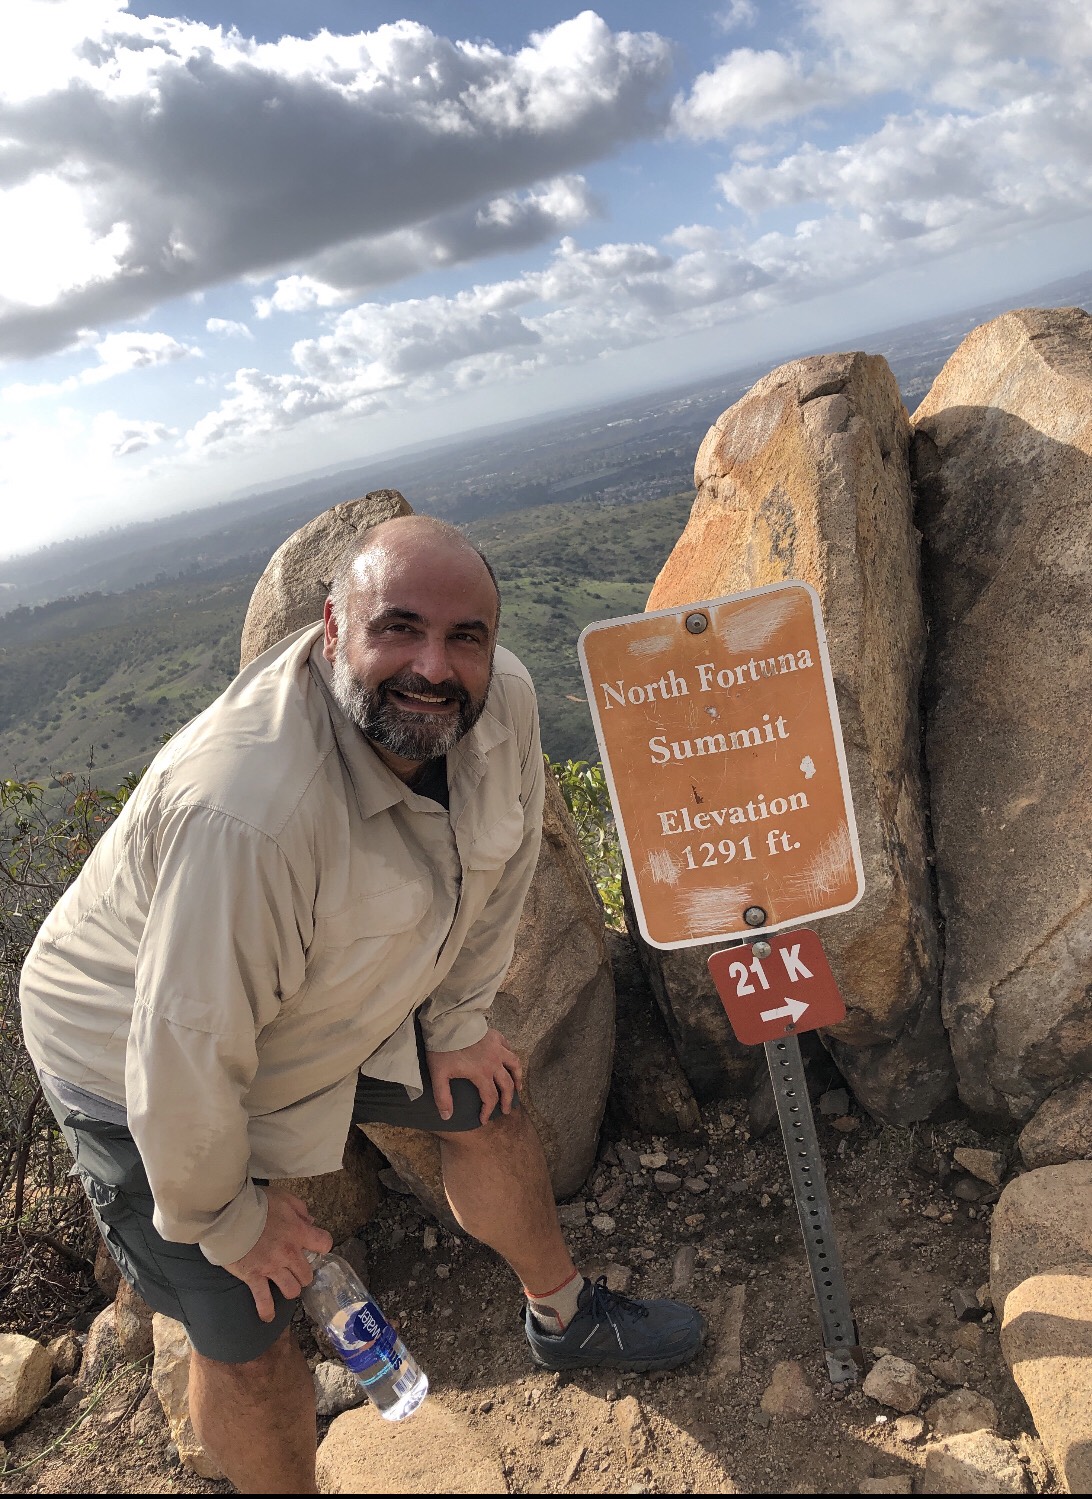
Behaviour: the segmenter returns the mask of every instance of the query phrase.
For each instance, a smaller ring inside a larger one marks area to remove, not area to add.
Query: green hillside
[[[112,594],[95,594],[12,613],[0,618],[0,777],[36,778],[82,768],[93,753],[96,782],[110,785],[147,762],[163,739],[199,711],[229,682],[237,667],[240,628],[258,573],[225,569]],[[552,758],[597,758],[575,650],[578,633],[591,620],[640,611],[655,577],[686,522],[693,494],[683,493],[622,505],[576,503],[547,505],[472,522],[465,528],[495,564],[503,589],[502,639],[530,668],[540,694],[544,747]]]

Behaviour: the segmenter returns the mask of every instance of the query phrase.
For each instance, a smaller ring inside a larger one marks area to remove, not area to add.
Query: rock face
[[[197,1439],[190,1418],[188,1400],[188,1377],[191,1346],[182,1324],[156,1312],[153,1317],[154,1358],[152,1368],[152,1386],[166,1417],[181,1463],[188,1469],[202,1478],[221,1479],[224,1475]]]
[[[381,1164],[376,1151],[356,1132],[352,1132],[346,1143],[341,1170],[310,1178],[281,1178],[272,1184],[294,1193],[306,1201],[317,1224],[331,1233],[335,1245],[353,1236],[369,1222],[378,1204],[379,1196],[378,1172]]]
[[[827,1037],[838,1064],[864,1106],[885,1120],[903,1125],[928,1116],[953,1090],[951,1061],[939,1014],[936,923],[928,871],[917,695],[924,651],[917,534],[913,525],[908,463],[909,427],[893,376],[883,360],[857,353],[803,359],[775,370],[718,419],[701,446],[695,468],[697,495],[689,522],[654,586],[647,608],[665,608],[795,577],[816,587],[823,607],[865,868],[866,894],[854,911],[823,921],[823,941],[846,1002],[849,1017]],[[730,1076],[740,1058],[708,1034],[709,1014],[721,1011],[710,981],[698,973],[710,948],[649,953],[654,986],[663,996],[672,1037],[682,1036],[682,1061],[695,1049]],[[687,1069],[697,1092],[703,1082]]]
[[[446,1409],[434,1392],[409,1420],[397,1423],[384,1421],[371,1407],[350,1411],[335,1419],[317,1451],[317,1478],[320,1492],[352,1494],[506,1494],[509,1490],[492,1444],[469,1428],[460,1414]]]
[[[1071,1494],[1092,1493],[1092,1263],[1059,1267],[1025,1280],[1008,1295],[1000,1342],[1017,1384],[1032,1413],[1037,1431],[1057,1472]]]
[[[490,1015],[524,1061],[523,1102],[541,1137],[556,1197],[574,1194],[591,1170],[610,1082],[614,1037],[614,986],[606,950],[602,912],[560,792],[552,776],[547,776],[541,854],[517,933],[514,959]],[[383,1125],[369,1125],[366,1132],[402,1177],[441,1220],[451,1221],[442,1188],[438,1142],[430,1135]]]
[[[1092,1069],[1087,987],[1092,979],[1092,892],[1087,851],[1092,837],[1092,698],[1085,689],[1092,661],[1092,320],[1077,308],[1011,312],[973,331],[952,355],[916,414],[913,459],[932,623],[928,672],[928,752],[940,904],[947,928],[942,1002],[965,1104],[1002,1119],[1026,1120],[1053,1089]]]
[[[272,556],[252,596],[242,630],[240,669],[279,640],[321,617],[329,583],[339,560],[360,533],[385,520],[413,512],[397,490],[379,490],[327,510],[289,537]]]
[[[1031,1169],[1083,1159],[1092,1159],[1092,1079],[1085,1079],[1050,1095],[1022,1131],[1019,1138],[1019,1148],[1025,1164]]]
[[[1022,1494],[1032,1492],[1032,1487],[1012,1445],[994,1432],[979,1429],[971,1433],[950,1436],[929,1444],[926,1450],[923,1492],[927,1494]]]
[[[517,935],[514,960],[492,1011],[493,1020],[520,1054],[525,1066],[524,1104],[540,1132],[557,1196],[569,1195],[582,1183],[592,1165],[609,1086],[614,1043],[614,987],[606,951],[602,910],[557,783],[547,775],[542,851]],[[379,491],[319,515],[282,545],[257,584],[243,631],[242,666],[290,632],[321,616],[328,583],[338,558],[358,534],[380,521],[413,512],[397,491]],[[366,1131],[404,1180],[439,1217],[452,1223],[443,1194],[437,1141],[418,1132],[375,1125]],[[337,1242],[360,1225],[337,1232],[328,1224]]]
[[[608,931],[606,935],[617,999],[617,1031],[614,1066],[607,1113],[622,1133],[673,1135],[700,1131],[701,1120],[695,1096],[674,1052],[633,942],[623,933]]]
[[[1061,1263],[1092,1263],[1092,1162],[1075,1162],[1028,1172],[1009,1183],[996,1205],[991,1224],[990,1296],[999,1318],[1007,1314],[1006,1297],[1023,1281]]]
[[[0,1338],[0,1436],[4,1436],[20,1427],[38,1408],[49,1389],[52,1376],[52,1359],[44,1346],[32,1339],[16,1333],[1,1333]]]
[[[152,1331],[153,1312],[127,1281],[121,1280],[114,1304],[114,1321],[120,1357],[129,1362],[136,1362],[152,1354],[154,1347]]]

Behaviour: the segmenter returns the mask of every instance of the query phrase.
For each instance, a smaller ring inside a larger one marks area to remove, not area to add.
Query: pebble
[[[842,1087],[837,1089],[829,1089],[819,1098],[819,1110],[821,1115],[828,1118],[840,1117],[848,1114],[850,1106],[850,1100],[848,1091]]]
[[[673,1192],[681,1185],[681,1178],[676,1174],[658,1168],[655,1172],[653,1179],[655,1186],[665,1194]]]
[[[689,1177],[684,1180],[683,1184],[686,1190],[695,1195],[699,1195],[709,1190],[709,1182],[703,1178],[695,1177]]]
[[[599,1194],[597,1205],[601,1213],[610,1213],[616,1210],[625,1198],[627,1188],[627,1184],[624,1179],[619,1179],[605,1190]]]
[[[954,1150],[953,1159],[957,1165],[974,1177],[992,1187],[1000,1187],[1004,1173],[1005,1158],[999,1152],[983,1149],[961,1147]]]
[[[621,1144],[616,1147],[619,1163],[631,1176],[639,1173],[642,1168],[640,1156],[631,1148]]]
[[[936,1401],[925,1412],[936,1439],[995,1427],[998,1419],[997,1409],[992,1401],[972,1390],[958,1389]]]
[[[953,1339],[954,1346],[976,1357],[981,1356],[986,1346],[987,1336],[982,1327],[976,1323],[965,1323],[958,1328]]]
[[[977,1294],[969,1291],[964,1288],[957,1288],[952,1291],[950,1298],[951,1304],[957,1320],[961,1322],[976,1321],[980,1320],[985,1309],[980,1302]]]
[[[450,1265],[444,1264],[440,1264],[435,1267],[435,1272],[437,1277],[442,1280],[446,1280],[450,1277],[451,1271]]]
[[[668,1156],[662,1152],[656,1152],[640,1155],[639,1160],[642,1167],[646,1169],[656,1171],[661,1170],[668,1165]]]
[[[487,1414],[494,1408],[494,1404],[493,1400],[488,1398],[481,1401],[478,1405],[477,1409],[480,1414]]]
[[[925,1432],[925,1423],[921,1417],[910,1415],[898,1416],[894,1424],[894,1431],[897,1438],[902,1441],[909,1443],[919,1440]]]
[[[593,1227],[599,1232],[605,1234],[612,1234],[616,1229],[616,1221],[613,1217],[606,1213],[597,1213],[591,1220]]]
[[[932,1374],[943,1383],[953,1387],[961,1387],[966,1385],[967,1376],[965,1368],[954,1359],[947,1360],[938,1359],[929,1363],[929,1369]]]
[[[558,1206],[558,1219],[562,1227],[572,1228],[584,1226],[587,1220],[587,1210],[583,1200]]]
[[[986,1196],[990,1195],[990,1189],[984,1183],[965,1177],[957,1181],[951,1189],[953,1197],[959,1200],[974,1204],[982,1201]]]
[[[435,1226],[431,1225],[426,1225],[423,1234],[423,1248],[427,1251],[432,1251],[436,1249],[438,1244],[438,1232]]]
[[[937,1220],[941,1217],[941,1209],[936,1204],[928,1203],[921,1210],[920,1215],[926,1219]]]
[[[672,1282],[671,1288],[673,1293],[684,1292],[689,1286],[693,1277],[697,1256],[696,1248],[692,1245],[684,1245],[676,1252],[673,1263]]]
[[[889,1354],[880,1358],[870,1371],[862,1386],[865,1395],[879,1403],[906,1414],[915,1410],[920,1404],[926,1393],[926,1383],[920,1371],[910,1362]]]
[[[830,1124],[833,1129],[843,1134],[848,1134],[855,1131],[859,1128],[861,1120],[855,1116],[846,1115],[846,1116],[835,1118],[830,1120]]]

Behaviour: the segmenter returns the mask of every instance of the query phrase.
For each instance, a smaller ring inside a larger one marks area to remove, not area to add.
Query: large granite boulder
[[[882,1119],[903,1125],[928,1116],[953,1090],[951,1059],[939,1015],[937,934],[927,855],[925,804],[921,770],[918,700],[925,634],[920,600],[918,535],[914,529],[908,466],[909,425],[893,376],[883,359],[850,352],[803,359],[774,370],[717,420],[701,446],[695,468],[697,494],[690,520],[654,586],[647,608],[665,608],[798,577],[814,585],[822,602],[865,869],[866,895],[854,911],[822,921],[822,938],[847,1005],[848,1017],[826,1040],[863,1106]],[[690,1075],[696,1090],[706,1095],[716,1067],[732,1080],[742,1067],[702,964],[711,948],[645,952],[653,987],[662,1000],[685,1067],[695,1051],[705,1059]]]
[[[413,513],[399,491],[385,489],[370,492],[360,499],[344,502],[320,514],[285,540],[272,557],[256,587],[249,604],[241,636],[240,669],[273,644],[322,616],[324,603],[337,563],[357,536],[384,520]]]
[[[1092,1264],[1092,1162],[1072,1162],[1062,1165],[1045,1167],[1019,1175],[1005,1187],[991,1219],[990,1292],[998,1317],[1006,1316],[1006,1297],[1025,1280],[1060,1264]]]
[[[379,1197],[379,1170],[383,1164],[375,1149],[353,1131],[347,1141],[341,1170],[307,1178],[279,1178],[272,1184],[293,1193],[306,1202],[316,1223],[330,1233],[335,1245],[351,1238],[366,1226],[377,1208]]]
[[[524,1060],[523,1102],[541,1135],[556,1194],[569,1195],[582,1183],[592,1165],[609,1086],[614,1042],[614,987],[606,947],[602,907],[587,870],[565,803],[553,777],[547,774],[541,855],[517,934],[514,959],[492,1011],[492,1019]],[[370,525],[412,511],[400,494],[388,489],[336,507],[315,518],[282,545],[256,586],[244,629],[242,666],[290,632],[321,616],[328,584],[340,555]],[[433,1136],[371,1124],[366,1132],[400,1175],[438,1216],[450,1222],[442,1187],[438,1145]]]
[[[1023,1129],[1019,1137],[1019,1150],[1026,1166],[1030,1169],[1077,1160],[1092,1160],[1092,1078],[1085,1078],[1050,1095]]]
[[[927,746],[940,904],[946,927],[943,1003],[964,1102],[975,1112],[1024,1122],[1051,1091],[1092,1071],[1088,989],[1092,978],[1092,897],[1088,853],[1092,838],[1092,513],[1092,318],[1078,308],[1013,311],[973,331],[952,355],[914,416],[913,463],[924,542],[925,585],[932,615],[927,688]]]
[[[1066,1492],[1088,1495],[1092,1490],[1092,1263],[1058,1266],[1024,1280],[1008,1294],[1000,1337],[1001,1347],[1016,1382],[1032,1414],[1037,1431]]]

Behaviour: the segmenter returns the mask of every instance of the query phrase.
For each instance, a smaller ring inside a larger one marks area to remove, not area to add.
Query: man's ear
[[[327,597],[324,607],[324,643],[323,652],[325,659],[331,663],[335,661],[336,657],[338,638],[338,622],[333,607],[331,598]]]

